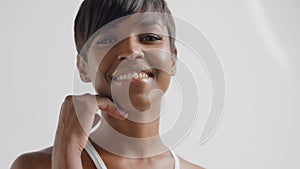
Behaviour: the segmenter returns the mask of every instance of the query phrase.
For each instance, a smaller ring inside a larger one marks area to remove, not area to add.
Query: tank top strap
[[[95,165],[97,169],[107,169],[107,167],[106,167],[104,162],[94,147],[90,141],[89,139],[87,143],[87,144],[85,148],[85,149],[91,158]]]
[[[173,157],[175,162],[174,167],[175,165],[174,169],[180,169],[180,161],[178,157],[173,150],[170,150],[171,153]]]
[[[107,167],[106,167],[104,162],[94,147],[90,141],[89,139],[85,148],[85,150],[86,150],[88,154],[91,158],[95,165],[97,169],[107,169]],[[174,167],[175,165],[174,169],[180,169],[180,161],[178,157],[173,151],[174,150],[170,150],[171,154],[174,159],[174,164],[175,162]]]

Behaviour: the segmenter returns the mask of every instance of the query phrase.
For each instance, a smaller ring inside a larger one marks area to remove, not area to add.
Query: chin
[[[124,99],[120,98],[115,100],[119,106],[123,109],[128,112],[136,112],[134,113],[143,112],[149,110],[151,107],[151,103],[148,97],[148,95],[141,93],[140,94],[136,94],[132,95],[129,96],[130,99]]]
[[[132,96],[134,97],[130,97],[131,102],[133,106],[136,110],[141,111],[141,112],[149,110],[151,107],[151,103],[149,99],[148,95],[143,94],[139,94],[137,95]]]

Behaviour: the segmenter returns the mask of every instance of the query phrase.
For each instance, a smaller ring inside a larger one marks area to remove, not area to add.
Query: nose
[[[141,45],[135,36],[131,36],[123,40],[119,43],[119,47],[118,49],[119,51],[118,56],[118,60],[123,60],[125,59],[130,60],[134,60],[138,58],[144,58],[144,52],[142,51],[142,47]]]

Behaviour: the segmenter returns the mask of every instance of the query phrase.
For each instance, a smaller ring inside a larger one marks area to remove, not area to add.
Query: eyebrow
[[[156,20],[149,20],[151,21],[147,21],[141,22],[139,23],[140,27],[146,27],[156,25],[162,28],[163,28],[163,25],[161,24]]]
[[[101,28],[99,29],[99,33],[102,33],[107,31],[111,29],[113,29],[119,25],[122,21],[113,21],[115,22],[111,22],[105,25]]]

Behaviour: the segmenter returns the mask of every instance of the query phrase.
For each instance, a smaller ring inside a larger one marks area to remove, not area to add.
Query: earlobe
[[[77,55],[77,67],[79,71],[81,80],[84,82],[91,82],[90,78],[89,77],[87,68],[87,64],[85,60],[81,55]]]
[[[173,77],[176,73],[176,69],[177,57],[177,48],[174,48],[173,53],[172,51],[171,62],[171,74]]]

